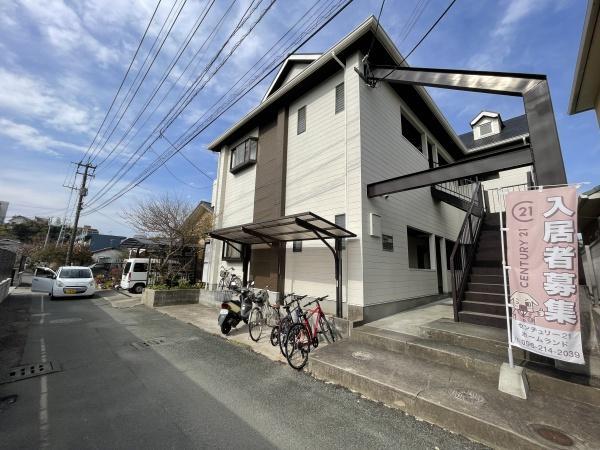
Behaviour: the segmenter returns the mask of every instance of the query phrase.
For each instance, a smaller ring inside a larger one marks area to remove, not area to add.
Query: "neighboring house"
[[[4,201],[0,201],[0,225],[4,224],[6,217],[9,204],[9,202]]]
[[[569,106],[569,114],[574,114],[594,109],[600,125],[600,0],[588,0],[588,4],[577,61],[575,69],[573,84]]]
[[[99,250],[108,248],[115,249],[119,249],[121,241],[127,238],[123,236],[109,235],[95,233],[89,234],[89,233],[82,236],[79,240],[81,242],[85,245],[89,247],[90,251],[93,253]]]
[[[346,239],[340,249],[342,274],[341,281],[344,315],[352,319],[373,320],[448,295],[453,286],[447,274],[450,254],[480,180],[490,184],[490,189],[517,184],[526,185],[532,161],[527,123],[521,116],[503,121],[497,113],[483,111],[471,124],[474,132],[458,137],[424,87],[382,82],[374,89],[364,83],[356,71],[363,72],[363,57],[372,45],[371,56],[386,64],[399,64],[403,58],[378,22],[372,17],[322,55],[300,56],[292,55],[283,66],[261,103],[208,146],[220,155],[212,202],[215,209],[215,230],[212,234],[209,286],[217,286],[220,265],[233,266],[241,277],[250,245],[249,276],[260,287],[268,286],[271,290],[336,298],[335,267],[331,256],[333,249],[314,239],[313,234],[356,236]],[[397,189],[393,195],[372,196],[371,187],[380,182],[414,175],[425,180],[415,188]],[[318,231],[297,232],[298,224],[307,227],[305,211],[327,220]],[[479,323],[486,314],[462,311],[461,320]],[[481,176],[461,179],[462,168],[480,167]],[[442,173],[449,173],[444,184],[426,183],[429,176]],[[495,325],[502,326],[503,316],[492,314]]]
[[[28,222],[32,220],[22,215],[15,215],[17,216],[13,216],[8,222],[9,225],[20,225]]]
[[[125,251],[110,247],[106,247],[108,248],[104,248],[92,251],[92,258],[94,262],[113,263],[118,263],[122,261]]]

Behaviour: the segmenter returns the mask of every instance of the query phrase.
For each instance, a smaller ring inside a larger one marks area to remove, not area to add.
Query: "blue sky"
[[[156,4],[156,0],[51,0],[39,1],[25,0],[0,3],[0,146],[2,154],[0,169],[0,199],[10,201],[9,216],[18,214],[61,217],[69,195],[62,185],[72,172],[71,162],[83,158],[108,108]],[[412,66],[422,66],[539,73],[548,75],[568,177],[571,182],[588,181],[595,185],[600,183],[600,135],[594,112],[566,115],[586,4],[585,0],[458,0],[448,15],[408,61]],[[142,197],[165,192],[196,202],[211,197],[211,180],[216,168],[216,157],[205,149],[206,144],[257,103],[271,80],[267,80],[182,150],[209,178],[178,155],[133,191],[99,211],[84,217],[82,223],[91,224],[105,233],[131,234],[119,213]],[[165,133],[170,140],[176,139],[263,54],[314,2],[278,0],[231,58]],[[387,0],[381,22],[402,53],[408,51],[449,2],[438,0]],[[523,113],[521,99],[443,90],[429,90],[458,134],[469,130],[469,121],[481,110],[499,111],[505,119]],[[114,136],[119,137],[134,119],[203,8],[208,4],[208,0],[188,0],[174,29]],[[353,29],[370,14],[377,14],[381,1],[357,0],[300,51],[322,52]],[[98,170],[90,188],[90,201],[149,133],[150,127],[140,127],[138,134],[127,147],[120,146]],[[216,0],[198,34],[163,87],[166,91],[229,5],[231,0]],[[163,0],[148,36],[146,54],[174,0]],[[149,151],[115,187],[115,193],[156,157]],[[249,4],[249,0],[236,2],[222,27],[229,31]],[[178,84],[148,124],[164,115],[182,84]],[[408,34],[407,21],[417,3],[426,7]],[[161,139],[151,150],[160,153],[170,145]],[[117,142],[111,141],[100,152],[102,159]],[[220,43],[216,42],[205,52],[208,58]],[[133,75],[141,64],[142,58],[134,67]]]

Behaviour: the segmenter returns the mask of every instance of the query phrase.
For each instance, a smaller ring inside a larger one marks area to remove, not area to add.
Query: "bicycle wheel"
[[[279,343],[279,326],[274,326],[271,331],[270,337],[270,341],[272,346],[277,346]]]
[[[249,334],[251,339],[256,342],[260,339],[262,332],[262,323],[263,321],[262,316],[262,312],[257,308],[253,308],[251,312],[249,317],[248,324]]]
[[[223,278],[221,278],[218,284],[218,290],[224,290],[225,288],[225,279]]]
[[[311,341],[310,332],[303,323],[299,323],[293,325],[290,329],[287,336],[285,347],[286,353],[285,355],[289,365],[296,370],[301,370],[306,364],[308,360],[308,355],[310,351]]]
[[[281,354],[285,357],[286,356],[285,351],[285,345],[287,341],[287,335],[292,323],[291,319],[289,317],[285,317],[280,321],[278,339]]]
[[[331,343],[335,341],[335,335],[333,330],[329,322],[326,318],[325,316],[320,316],[318,321],[319,327],[319,331],[323,336],[328,343]]]

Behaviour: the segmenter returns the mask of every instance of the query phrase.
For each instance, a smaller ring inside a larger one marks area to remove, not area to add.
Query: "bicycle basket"
[[[227,275],[227,271],[223,270],[222,269],[219,273],[220,278],[226,278]]]

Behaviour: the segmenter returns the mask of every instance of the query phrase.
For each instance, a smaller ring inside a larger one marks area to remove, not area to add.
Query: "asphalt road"
[[[355,449],[392,448],[423,449],[482,448],[468,440],[384,406],[364,399],[342,388],[321,382],[194,327],[140,306],[118,310],[101,298],[50,302],[46,296],[21,291],[0,305],[0,316],[12,318],[1,322],[0,363],[13,364],[51,362],[61,368],[57,372],[0,385],[0,448],[108,449],[231,448],[334,448]],[[154,346],[141,344],[153,339]]]

